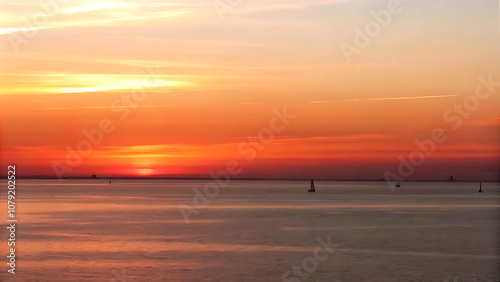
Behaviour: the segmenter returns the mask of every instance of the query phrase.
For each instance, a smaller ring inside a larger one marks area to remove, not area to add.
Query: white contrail
[[[387,97],[377,98],[357,99],[352,99],[336,100],[316,101],[311,101],[308,103],[326,103],[343,102],[347,102],[368,101],[372,101],[393,100],[400,100],[421,99],[439,98],[452,97],[456,97],[460,95],[433,95],[431,96],[423,96],[403,97]]]

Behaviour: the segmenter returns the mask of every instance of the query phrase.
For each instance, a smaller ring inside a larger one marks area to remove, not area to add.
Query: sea
[[[315,181],[316,192],[309,193],[310,181],[281,181],[147,180],[94,179],[78,180],[30,180],[18,179],[15,186],[14,216],[9,217],[6,180],[1,188],[0,219],[3,225],[0,246],[3,264],[0,268],[0,281],[287,281],[435,281],[439,282],[478,281],[500,281],[500,183],[482,183],[482,193],[478,193],[479,182],[404,182],[398,187],[384,181]],[[15,251],[15,274],[8,272],[12,247]],[[14,233],[15,246],[8,246],[9,240]],[[15,223],[15,232],[8,227]]]

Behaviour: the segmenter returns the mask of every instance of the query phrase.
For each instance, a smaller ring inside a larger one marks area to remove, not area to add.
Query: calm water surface
[[[500,281],[500,275],[500,213],[500,186],[497,182],[483,184],[484,193],[478,194],[478,183],[405,183],[393,194],[385,182],[316,182],[317,193],[306,193],[309,183],[305,181],[233,181],[206,203],[198,199],[197,203],[206,205],[186,223],[179,208],[180,204],[193,205],[194,188],[201,190],[210,181],[115,180],[109,185],[106,180],[91,180],[17,180],[17,211],[18,215],[16,275],[7,274],[7,233],[3,227],[1,248],[4,265],[0,274],[0,281],[282,281],[283,273],[290,271],[286,281],[441,281]],[[312,262],[314,252],[327,237],[337,247],[322,261]],[[294,274],[292,266],[300,266],[305,262],[310,271]],[[4,197],[0,219],[6,225],[7,209]],[[2,185],[2,195],[8,190]]]

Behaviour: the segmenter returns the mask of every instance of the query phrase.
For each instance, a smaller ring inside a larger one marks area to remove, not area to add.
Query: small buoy
[[[108,182],[111,184],[111,181]]]
[[[482,190],[482,184],[480,181],[480,188],[478,192],[480,193],[484,192]]]

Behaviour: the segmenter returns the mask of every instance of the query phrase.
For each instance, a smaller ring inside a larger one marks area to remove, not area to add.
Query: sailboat
[[[311,178],[311,182],[310,189],[309,188],[308,192],[315,192],[315,188],[313,180]]]
[[[482,182],[480,182],[480,188],[478,192],[481,193],[483,192],[481,188],[482,188]]]

